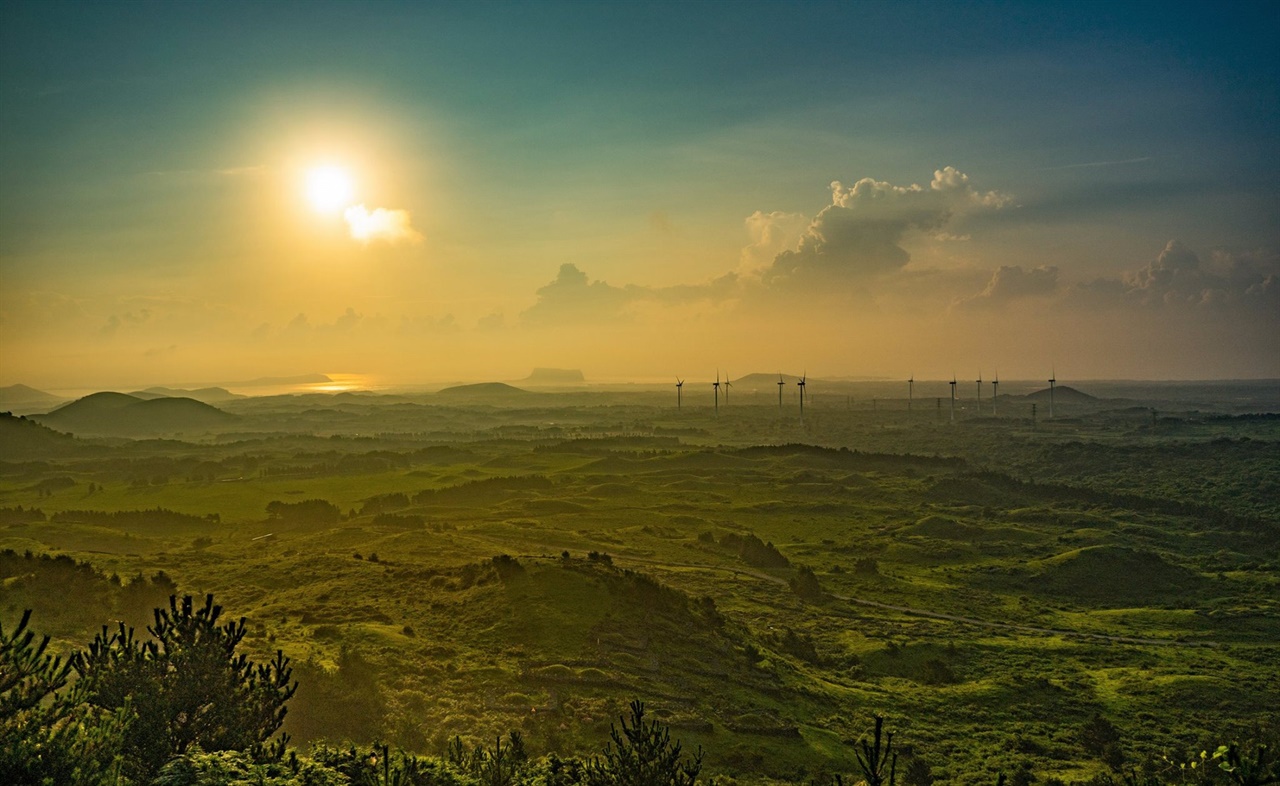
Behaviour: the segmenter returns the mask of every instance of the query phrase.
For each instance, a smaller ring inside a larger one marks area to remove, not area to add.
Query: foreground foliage
[[[551,754],[531,761],[519,731],[470,750],[456,737],[443,759],[416,756],[381,743],[362,748],[317,746],[307,755],[287,750],[285,737],[267,744],[278,729],[297,686],[284,656],[260,665],[235,652],[244,635],[244,620],[219,625],[222,610],[209,594],[201,607],[188,596],[170,598],[169,609],[156,609],[151,641],[139,642],[126,626],[109,636],[104,629],[86,651],[59,658],[48,653],[49,637],[39,639],[28,628],[30,611],[8,633],[0,626],[0,782],[16,784],[153,784],[157,786],[657,786],[697,786],[702,768],[702,749],[690,758],[665,724],[647,718],[645,704],[633,700],[602,752],[586,761]],[[1151,763],[1093,778],[1091,786],[1161,786],[1178,783],[1266,786],[1280,782],[1280,760],[1269,743],[1254,741],[1242,746],[1234,741],[1181,765]],[[854,745],[861,783],[867,786],[896,786],[900,751],[882,716],[876,715],[872,732]],[[1083,738],[1102,751],[1118,748],[1120,737],[1111,723],[1098,715],[1080,730]],[[913,751],[904,770],[905,786],[928,786],[935,782],[926,759]],[[1019,770],[1010,777],[997,772],[997,785],[1027,786],[1036,780],[1028,770]],[[831,778],[835,786],[846,783],[842,773]],[[73,672],[81,678],[68,688]],[[1062,783],[1050,777],[1045,786]]]

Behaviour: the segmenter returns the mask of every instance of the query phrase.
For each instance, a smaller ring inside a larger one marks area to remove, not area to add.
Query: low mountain
[[[1052,389],[1052,398],[1055,403],[1090,403],[1099,402],[1098,398],[1066,385],[1059,385]],[[1046,388],[1027,394],[1023,398],[1028,401],[1041,402],[1049,402],[1051,394],[1050,388]]]
[[[582,370],[572,369],[540,368],[534,368],[531,374],[521,382],[535,386],[547,386],[580,385],[584,384],[585,378]]]
[[[196,389],[183,389],[154,386],[141,391],[135,391],[129,395],[143,399],[152,399],[164,397],[173,398],[190,398],[211,405],[244,398],[245,396],[233,393],[221,387],[208,387]]]
[[[228,426],[239,418],[203,402],[183,397],[162,397],[149,400],[114,392],[101,392],[82,398],[45,415],[32,416],[41,424],[76,434],[140,437],[174,433],[200,433]]]
[[[437,395],[455,398],[482,398],[487,399],[517,397],[530,395],[529,391],[499,382],[489,382],[460,385],[449,387],[438,391]]]
[[[24,414],[46,412],[67,400],[46,392],[21,384],[16,384],[0,388],[0,411],[7,411],[16,414]]]

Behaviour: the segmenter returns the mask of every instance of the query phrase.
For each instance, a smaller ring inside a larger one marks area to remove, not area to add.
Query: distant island
[[[583,371],[576,369],[534,368],[531,374],[521,381],[527,384],[548,386],[573,385],[580,385],[586,383]]]

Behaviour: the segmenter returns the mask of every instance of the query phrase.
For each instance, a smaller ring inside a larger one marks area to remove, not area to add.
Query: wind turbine
[[[677,377],[676,389],[677,387],[677,408],[680,409],[682,405],[682,392],[683,380]]]
[[[1051,370],[1051,377],[1048,381],[1050,385],[1050,404],[1049,417],[1051,420],[1054,416],[1054,391],[1056,383],[1056,370]]]
[[[908,411],[910,412],[912,408],[913,394],[914,377],[913,372],[908,381],[909,388],[908,405]]]
[[[800,394],[800,417],[803,422],[804,399],[805,397],[805,389],[807,377],[807,372],[803,372],[801,378],[797,383]]]
[[[783,405],[783,390],[785,383],[783,377],[780,371],[779,375],[779,379],[777,383],[778,387],[779,397],[779,408],[781,412]]]
[[[955,417],[955,394],[957,381],[953,372],[953,378],[950,382],[950,421],[954,423]]]
[[[729,400],[729,388],[731,387],[730,376],[726,372],[724,384],[725,394],[725,402],[727,407]]]
[[[721,383],[719,377],[718,368],[717,370],[716,381],[713,383],[715,414],[718,418],[718,395]]]
[[[998,391],[999,380],[998,377],[998,369],[995,374],[995,378],[992,383],[993,387],[992,402],[992,413],[994,417],[997,413]]]
[[[977,414],[981,414],[981,393],[982,381],[981,372],[979,372],[978,379],[976,380],[977,388],[977,402],[976,406]]]

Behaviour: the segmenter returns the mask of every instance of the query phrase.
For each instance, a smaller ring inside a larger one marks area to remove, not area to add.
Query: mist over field
[[[1265,785],[1280,778],[1280,255],[1276,11],[1273,4],[1083,7],[1055,4],[499,3],[0,4],[0,784],[526,786]]]

